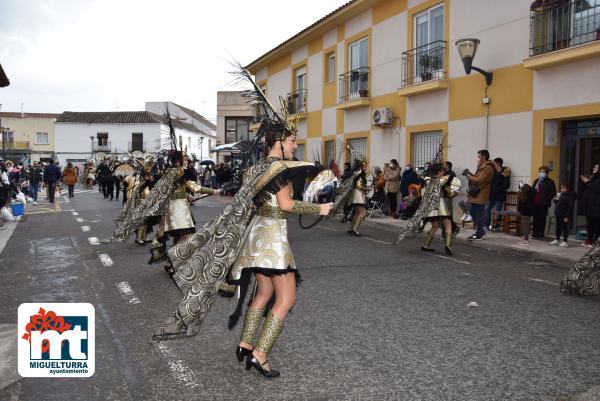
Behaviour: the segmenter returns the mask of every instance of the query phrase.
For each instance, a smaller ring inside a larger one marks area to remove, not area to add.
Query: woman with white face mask
[[[534,193],[533,216],[533,227],[531,237],[535,239],[543,239],[546,225],[546,217],[553,198],[554,198],[557,192],[554,181],[548,176],[549,172],[548,166],[544,165],[539,168],[538,177],[533,183],[532,186]]]

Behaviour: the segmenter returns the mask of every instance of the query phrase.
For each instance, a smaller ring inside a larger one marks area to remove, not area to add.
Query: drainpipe
[[[482,101],[483,104],[485,109],[485,144],[484,149],[488,150],[489,151],[488,147],[489,141],[489,108],[491,100],[487,95],[487,90],[489,86],[490,85],[486,85],[485,91],[485,95]]]

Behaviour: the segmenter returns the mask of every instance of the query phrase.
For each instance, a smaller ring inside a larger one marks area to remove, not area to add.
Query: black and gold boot
[[[278,337],[283,330],[284,324],[282,320],[281,320],[270,311],[264,323],[255,350],[269,354]],[[264,376],[268,378],[274,378],[279,376],[280,372],[274,369],[266,370],[263,366],[267,364],[268,360],[262,363],[253,354],[247,358],[246,366],[246,370],[249,370],[253,367]]]
[[[422,246],[421,245],[421,250],[424,251],[430,252],[434,252],[434,250],[431,246],[433,240],[433,236],[430,232],[426,233],[425,240]]]
[[[244,319],[242,333],[241,338],[241,342],[244,342],[253,346],[255,345],[255,340],[256,334],[259,328],[263,317],[264,309],[247,309]],[[252,354],[252,349],[245,348],[240,346],[238,346],[236,350],[236,355],[239,362],[243,362],[244,358]]]
[[[453,235],[452,233],[445,233],[445,251],[448,256],[453,256],[451,248],[452,247]]]
[[[147,225],[142,225],[138,227],[137,227],[135,235],[136,236],[135,241],[137,245],[144,246],[146,242],[147,229]]]
[[[358,230],[362,222],[365,218],[365,216],[361,216],[359,217],[355,217],[353,220],[352,228],[349,230],[348,231],[349,234],[352,234],[360,237],[361,235]]]

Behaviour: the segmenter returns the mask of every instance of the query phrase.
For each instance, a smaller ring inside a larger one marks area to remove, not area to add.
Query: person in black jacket
[[[485,225],[491,229],[498,230],[500,226],[501,215],[497,215],[497,218],[493,228],[492,225],[492,216],[494,208],[498,212],[503,210],[505,201],[506,201],[507,191],[510,186],[510,182],[511,168],[503,166],[504,160],[498,157],[494,159],[495,170],[491,185],[490,198],[487,206],[486,207],[486,212],[485,216],[486,218]]]
[[[521,186],[520,191],[517,198],[517,210],[521,216],[521,224],[524,241],[519,243],[521,245],[529,245],[529,236],[531,229],[531,220],[533,213],[533,203],[534,193],[532,188],[529,184],[525,184]]]
[[[569,221],[573,214],[575,201],[578,196],[573,192],[571,192],[569,184],[562,184],[560,187],[560,195],[554,199],[555,207],[554,211],[556,222],[556,232],[555,239],[549,244],[553,245],[557,245],[561,247],[567,247],[568,245]],[[560,241],[561,233],[564,239],[562,242]]]
[[[46,183],[49,203],[54,203],[57,182],[61,180],[61,172],[58,166],[58,161],[55,163],[51,162],[45,167],[44,172],[44,182]]]
[[[534,191],[533,225],[532,238],[543,239],[545,231],[547,214],[553,198],[555,197],[557,192],[554,181],[548,177],[549,168],[544,165],[539,168],[539,174],[537,179],[533,183],[532,187]]]
[[[43,170],[36,160],[31,167],[28,172],[29,188],[29,196],[34,200],[34,204],[37,204],[38,194],[43,177]]]
[[[588,237],[584,244],[589,247],[592,247],[594,243],[600,236],[600,163],[596,163],[592,170],[592,175],[588,177],[581,175],[581,179],[585,185],[583,202],[584,206],[584,211],[587,222],[587,235]]]

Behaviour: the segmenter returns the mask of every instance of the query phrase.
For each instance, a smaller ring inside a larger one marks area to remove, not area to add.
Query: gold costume
[[[351,199],[350,204],[359,205],[366,205],[366,199],[367,187],[365,179],[363,177],[359,176],[356,182],[352,191]]]
[[[450,176],[445,176],[440,178],[440,184],[439,203],[437,208],[433,207],[425,217],[425,219],[431,219],[445,217],[452,218],[453,212],[452,199],[461,188],[461,182],[457,177],[453,177],[449,183]],[[427,185],[431,184],[431,179],[427,179]]]
[[[279,208],[275,194],[269,194],[269,200],[258,208],[246,230],[238,256],[233,265],[231,275],[234,280],[239,280],[243,269],[248,268],[269,269],[283,272],[288,269],[296,269],[294,260],[288,240],[287,214]]]
[[[195,222],[189,208],[188,196],[189,192],[195,194],[199,193],[212,195],[215,190],[201,186],[191,180],[187,180],[177,184],[177,189],[171,194],[168,209],[164,219],[164,231],[167,233],[179,231],[188,231],[193,232],[195,228]],[[183,168],[179,168],[181,176],[183,176]]]

